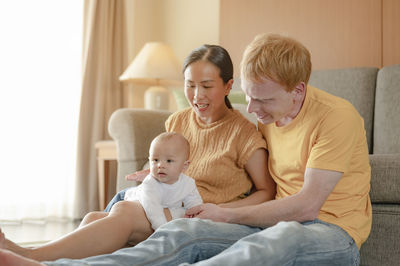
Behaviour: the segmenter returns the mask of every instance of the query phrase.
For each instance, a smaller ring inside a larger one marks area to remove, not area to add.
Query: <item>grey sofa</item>
[[[372,203],[373,215],[373,224],[370,236],[361,249],[361,265],[399,265],[400,261],[400,126],[400,64],[379,69],[375,68],[357,68],[317,71],[313,72],[309,84],[346,99],[353,103],[364,119],[369,148],[372,177],[370,194]],[[170,114],[169,112],[138,109],[119,109],[113,113],[109,123],[109,133],[117,143],[118,168],[117,191],[127,186],[132,186],[132,182],[126,182],[124,176],[143,168],[147,160],[150,142],[155,136],[164,130],[164,122]]]

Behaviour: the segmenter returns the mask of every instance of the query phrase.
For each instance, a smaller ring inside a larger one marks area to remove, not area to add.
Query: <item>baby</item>
[[[189,164],[189,160],[190,147],[188,142],[181,134],[173,132],[167,132],[159,135],[152,141],[149,152],[150,172],[139,186],[130,188],[125,192],[124,200],[131,201],[138,200],[144,208],[146,215],[154,230],[163,224],[167,222],[163,209],[168,208],[173,219],[184,217],[186,209],[202,204],[202,199],[196,187],[194,179],[183,174]]]

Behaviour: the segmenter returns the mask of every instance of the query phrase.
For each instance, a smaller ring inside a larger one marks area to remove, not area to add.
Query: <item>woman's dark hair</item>
[[[220,75],[225,85],[229,80],[233,79],[233,64],[229,54],[226,49],[220,46],[216,45],[210,45],[206,44],[197,48],[190,53],[186,58],[183,65],[183,73],[189,65],[197,61],[205,60],[215,65],[220,71]],[[229,109],[232,109],[232,106],[227,96],[225,96],[225,103]]]

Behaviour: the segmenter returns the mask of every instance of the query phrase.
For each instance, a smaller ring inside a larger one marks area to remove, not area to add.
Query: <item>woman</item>
[[[228,208],[256,204],[273,198],[275,193],[275,185],[270,176],[267,167],[267,160],[266,145],[261,135],[252,124],[237,111],[233,109],[227,97],[232,87],[233,81],[233,65],[228,53],[223,47],[212,45],[204,45],[192,52],[185,60],[183,70],[185,81],[185,94],[191,106],[170,116],[166,123],[166,130],[178,132],[187,138],[190,144],[191,154],[191,164],[186,173],[196,180],[196,184],[204,202],[216,203]],[[138,202],[119,201],[112,207],[110,212],[93,212],[85,216],[81,226],[75,231],[55,241],[38,248],[30,249],[22,248],[0,236],[0,248],[8,249],[18,254],[38,261],[53,260],[60,258],[81,258],[101,254],[110,253],[125,246],[129,243],[134,245],[146,239],[153,231],[142,207]],[[169,211],[165,210],[166,217],[170,219]],[[248,195],[251,188],[253,193]]]

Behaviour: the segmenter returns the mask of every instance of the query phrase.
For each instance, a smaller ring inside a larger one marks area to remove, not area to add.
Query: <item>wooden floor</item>
[[[40,245],[55,239],[72,231],[78,227],[80,221],[50,221],[46,222],[32,222],[12,223],[0,222],[0,226],[6,237],[20,245],[25,246],[35,246]]]

